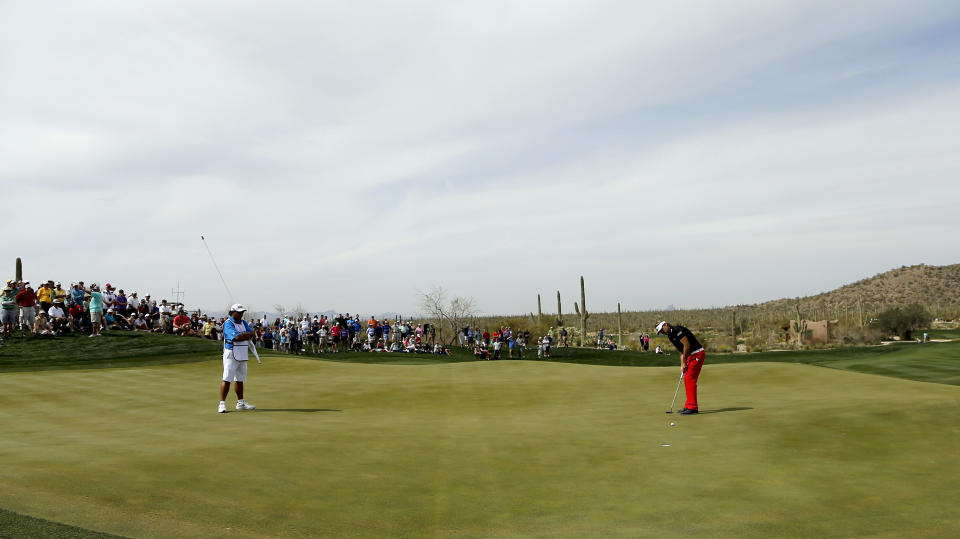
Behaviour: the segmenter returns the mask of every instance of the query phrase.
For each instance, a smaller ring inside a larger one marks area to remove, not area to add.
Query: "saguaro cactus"
[[[618,319],[618,349],[622,349],[623,345],[622,344],[622,327],[621,310],[621,306],[618,301],[617,321]]]
[[[583,275],[580,278],[581,298],[580,305],[575,302],[575,311],[580,317],[581,326],[580,345],[582,347],[586,346],[587,341],[586,338],[586,322],[589,315],[585,305],[585,292]]]
[[[799,304],[796,306],[797,314],[797,320],[794,321],[794,328],[797,333],[797,341],[798,347],[802,347],[803,343],[803,339],[805,332],[807,328],[807,322],[803,318],[800,311]]]
[[[863,327],[864,323],[863,308],[863,304],[862,295],[858,295],[858,305],[859,317],[858,321],[859,323],[859,327]]]
[[[17,281],[21,281],[23,279],[22,274],[22,263],[21,258],[17,257],[16,259],[15,278]]]
[[[542,320],[541,297],[539,293],[537,296],[538,309],[537,312],[537,322],[539,325],[542,321]]]
[[[558,328],[563,327],[564,321],[562,317],[561,298],[560,292],[557,290],[557,312],[556,323]]]

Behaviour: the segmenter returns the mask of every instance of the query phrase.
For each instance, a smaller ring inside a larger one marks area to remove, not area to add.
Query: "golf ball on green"
[[[670,422],[670,426],[675,426],[675,422]]]

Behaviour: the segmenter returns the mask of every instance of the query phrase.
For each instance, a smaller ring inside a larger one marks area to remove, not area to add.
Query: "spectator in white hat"
[[[138,297],[138,293],[134,290],[127,299],[128,311],[134,314],[139,313],[140,301]]]
[[[172,308],[168,303],[166,299],[162,299],[160,304],[158,307],[160,323],[160,328],[163,333],[170,333],[173,331],[172,322]]]
[[[2,309],[0,309],[0,324],[2,324],[2,332],[3,336],[10,336],[17,318],[17,305],[15,297],[15,291],[10,285],[3,287],[0,297],[0,302],[2,302]]]
[[[66,313],[63,309],[63,299],[55,299],[53,305],[48,310],[48,314],[50,322],[53,326],[54,332],[61,333],[70,329],[70,325]]]
[[[115,288],[109,283],[107,283],[104,288],[105,292],[102,294],[104,305],[104,310],[107,311],[112,308],[116,309],[116,296],[114,292]]]
[[[33,328],[34,335],[41,336],[51,336],[55,335],[53,327],[50,323],[46,312],[41,311],[38,316],[36,316]]]
[[[149,327],[145,319],[144,314],[140,313],[137,313],[130,316],[133,320],[133,327],[135,331],[145,331],[150,332]]]

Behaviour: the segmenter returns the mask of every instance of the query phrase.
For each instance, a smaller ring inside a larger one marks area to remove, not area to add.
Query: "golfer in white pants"
[[[230,307],[229,317],[223,325],[223,340],[224,344],[223,363],[224,368],[220,391],[219,413],[226,413],[226,398],[229,392],[230,382],[236,382],[235,390],[237,397],[236,410],[254,410],[255,406],[245,401],[243,385],[246,379],[249,341],[254,339],[255,333],[243,317],[246,308],[240,304],[235,304]]]

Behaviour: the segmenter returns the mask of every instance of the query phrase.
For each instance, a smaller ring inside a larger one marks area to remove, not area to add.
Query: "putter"
[[[679,388],[683,380],[683,372],[681,372],[681,373],[673,399],[671,403],[669,411],[665,412],[668,414],[672,414],[673,412],[673,408],[675,404],[675,401],[679,391]]]

